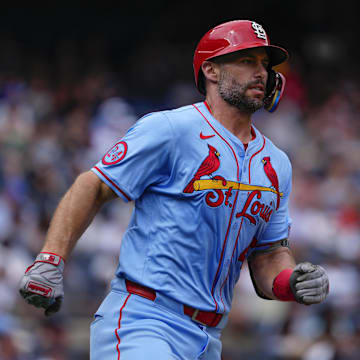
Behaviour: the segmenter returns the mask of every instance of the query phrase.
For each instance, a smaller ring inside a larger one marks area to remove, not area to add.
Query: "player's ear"
[[[216,63],[211,61],[204,61],[201,66],[201,69],[203,73],[206,82],[206,80],[215,83],[219,80],[218,79],[220,72],[220,68],[219,64]]]
[[[270,69],[268,71],[268,79],[266,89],[266,95],[264,101],[264,108],[268,111],[272,113],[276,110],[284,93],[284,91],[286,80],[283,74]]]

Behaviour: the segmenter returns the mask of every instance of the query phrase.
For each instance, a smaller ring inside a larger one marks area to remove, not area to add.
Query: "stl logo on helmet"
[[[252,22],[252,27],[254,30],[254,31],[258,38],[262,39],[267,40],[266,32],[265,31],[261,25],[255,22]]]
[[[119,163],[125,156],[127,152],[127,147],[128,149],[127,143],[123,141],[117,143],[106,153],[102,159],[102,163],[105,165],[114,165]]]

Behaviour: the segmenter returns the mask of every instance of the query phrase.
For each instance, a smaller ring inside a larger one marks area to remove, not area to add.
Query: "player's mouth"
[[[252,91],[255,95],[258,95],[263,96],[264,94],[265,89],[263,84],[259,83],[255,84],[254,84],[248,87],[248,89]]]

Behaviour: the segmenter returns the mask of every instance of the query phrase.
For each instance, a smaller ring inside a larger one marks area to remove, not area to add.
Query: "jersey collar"
[[[244,153],[245,151],[244,146],[240,139],[236,137],[233,133],[223,126],[219,121],[214,118],[208,105],[205,101],[195,104],[195,105],[220,134],[230,140],[237,145],[237,148],[241,148]],[[252,124],[251,133],[252,131],[252,140],[248,144],[247,151],[252,151],[250,152],[256,151],[262,147],[263,143],[263,137],[259,130]]]

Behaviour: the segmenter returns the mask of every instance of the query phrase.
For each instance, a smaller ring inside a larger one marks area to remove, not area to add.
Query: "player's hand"
[[[329,292],[329,280],[324,268],[318,265],[314,265],[308,262],[304,262],[296,265],[290,278],[290,283],[291,289],[294,295],[297,302],[308,305],[315,304],[322,302],[326,297]]]
[[[59,310],[64,296],[63,285],[63,278],[64,260],[59,256],[55,254],[42,252],[38,255],[34,262],[26,271],[20,283],[20,287],[19,292],[26,302],[36,307],[45,309],[45,315],[48,316],[53,314]]]

